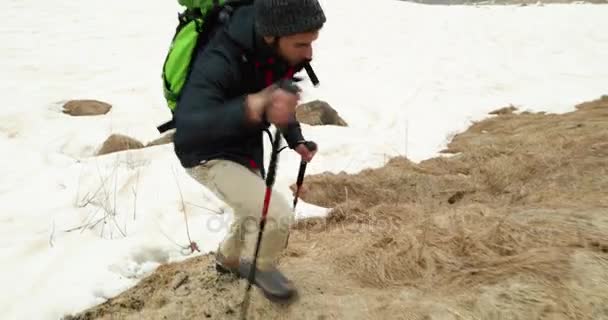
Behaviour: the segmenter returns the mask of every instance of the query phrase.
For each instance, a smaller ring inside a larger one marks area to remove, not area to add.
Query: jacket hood
[[[248,5],[238,8],[232,15],[226,28],[227,35],[242,49],[251,56],[261,60],[272,58],[276,61],[288,65],[287,61],[283,59],[276,53],[274,48],[266,43],[261,35],[255,31],[255,14],[253,5]],[[298,72],[304,68],[303,64],[295,67],[296,72]]]
[[[272,54],[271,48],[264,43],[262,38],[255,30],[255,17],[253,5],[249,5],[237,9],[233,14],[226,29],[227,35],[243,49],[249,52],[255,52],[259,55],[261,53]]]

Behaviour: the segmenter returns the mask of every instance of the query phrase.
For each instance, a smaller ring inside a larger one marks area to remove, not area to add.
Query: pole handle
[[[304,66],[305,70],[314,86],[316,87],[320,84],[319,80],[311,66],[310,63],[306,63]]]
[[[315,142],[311,141],[305,141],[304,144],[310,152],[316,151],[317,149],[317,144]]]

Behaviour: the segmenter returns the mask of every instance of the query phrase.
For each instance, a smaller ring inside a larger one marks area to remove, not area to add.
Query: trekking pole
[[[305,172],[307,167],[307,163],[306,161],[302,159],[300,163],[296,185],[296,189],[294,198],[293,203],[293,208],[295,214],[295,209],[299,198],[299,194],[303,183]],[[312,152],[317,150],[317,144],[312,141],[308,141],[304,143],[308,150]],[[286,241],[285,248],[288,246],[289,238],[289,233],[288,233]]]
[[[246,319],[249,306],[251,285],[255,280],[255,274],[257,267],[257,260],[262,239],[264,229],[272,192],[272,188],[275,181],[278,162],[278,157],[282,140],[280,128],[277,128],[272,143],[272,152],[269,165],[268,172],[266,179],[266,189],[263,207],[262,217],[260,221],[259,228],[252,265],[248,277],[248,281],[241,313],[241,319],[245,320]],[[278,85],[283,89],[296,94],[300,89],[291,82],[288,83],[282,82]]]
[[[309,62],[307,62],[304,66],[305,70],[314,86],[317,87],[319,84],[319,80],[311,66]]]
[[[306,161],[302,159],[300,163],[296,185],[296,190],[293,205],[294,211],[297,204],[301,187],[302,186],[305,173],[307,165]],[[308,141],[304,143],[308,150],[312,152],[317,150],[317,145],[312,141]]]
[[[276,170],[278,159],[278,154],[281,140],[280,131],[281,130],[277,129],[274,138],[272,151],[266,183],[266,189],[263,208],[262,217],[259,226],[259,230],[252,265],[248,277],[248,283],[245,294],[242,312],[242,320],[246,319],[248,308],[249,310],[250,292],[252,284],[255,280],[255,274],[257,267],[257,260],[267,216],[273,185],[275,180]]]
[[[298,174],[297,183],[296,193],[294,198],[293,207],[294,211],[297,204],[300,190],[303,180],[307,165],[307,161],[301,160]],[[312,68],[309,61],[304,64],[304,68],[314,86],[318,86],[320,82],[316,74]],[[317,146],[313,141],[308,141],[304,143],[308,150],[312,152],[317,150]]]

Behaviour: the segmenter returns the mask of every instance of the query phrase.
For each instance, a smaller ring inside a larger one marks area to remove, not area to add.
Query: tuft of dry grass
[[[575,250],[586,249],[597,252],[608,253],[608,234],[604,231],[608,225],[601,220],[600,212],[589,211],[585,217],[574,218],[569,211],[563,212],[556,210],[525,210],[509,213],[484,207],[485,215],[479,214],[480,208],[466,207],[452,212],[433,214],[417,211],[418,217],[395,221],[399,223],[383,230],[359,229],[357,235],[360,240],[347,251],[340,255],[337,260],[339,267],[347,270],[365,285],[381,288],[393,286],[410,285],[429,288],[439,286],[471,286],[491,283],[517,273],[526,272],[539,277],[548,276],[558,277],[563,272],[558,267],[568,260],[569,255]],[[543,264],[557,267],[552,269],[538,268]]]

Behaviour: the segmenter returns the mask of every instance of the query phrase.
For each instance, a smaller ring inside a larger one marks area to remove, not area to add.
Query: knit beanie
[[[256,28],[258,32],[263,36],[282,36],[305,32],[313,31],[321,28],[326,21],[326,18],[322,9],[317,0],[254,0]]]

